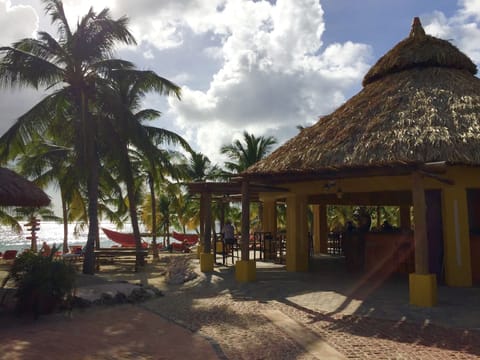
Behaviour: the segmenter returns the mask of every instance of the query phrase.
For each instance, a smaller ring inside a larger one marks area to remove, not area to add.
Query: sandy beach
[[[480,322],[478,303],[480,288],[452,289],[463,291],[460,297],[448,288],[440,288],[440,305],[435,308],[416,308],[408,305],[407,284],[401,279],[392,279],[382,286],[367,284],[361,288],[357,286],[359,278],[335,269],[336,263],[320,261],[310,273],[287,273],[281,265],[257,262],[257,282],[241,284],[234,281],[234,267],[216,266],[214,273],[200,274],[198,261],[191,255],[172,255],[189,257],[197,277],[183,284],[173,285],[165,282],[165,262],[147,265],[144,272],[132,273],[130,264],[114,264],[102,266],[100,273],[93,277],[80,276],[78,291],[91,291],[96,288],[128,290],[129,286],[152,285],[161,290],[164,295],[135,305],[93,306],[84,310],[75,309],[71,312],[43,316],[37,321],[23,317],[16,318],[3,311],[0,315],[0,359],[197,359],[343,359],[431,359],[436,358],[475,359],[480,356]]]

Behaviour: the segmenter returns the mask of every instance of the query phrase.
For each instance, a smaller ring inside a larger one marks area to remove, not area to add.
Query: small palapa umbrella
[[[45,206],[50,204],[50,199],[45,192],[30,181],[11,170],[4,168],[0,168],[0,206],[32,206],[30,207]]]

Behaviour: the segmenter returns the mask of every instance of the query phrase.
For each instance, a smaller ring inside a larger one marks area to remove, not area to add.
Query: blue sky
[[[140,44],[136,47],[118,49],[119,56],[133,61],[142,69],[151,69],[182,86],[183,96],[182,101],[149,95],[144,106],[159,109],[163,115],[154,124],[177,132],[186,138],[196,150],[206,154],[213,161],[221,165],[224,159],[218,154],[220,146],[240,137],[244,130],[259,135],[274,136],[282,143],[297,133],[296,125],[311,125],[322,115],[328,114],[361,89],[362,78],[379,57],[408,35],[413,17],[420,16],[427,33],[449,40],[466,53],[478,64],[480,60],[480,0],[281,0],[275,1],[219,0],[64,0],[65,7],[72,24],[91,6],[98,10],[109,6],[115,18],[126,14],[130,19],[131,29]],[[44,14],[40,0],[0,0],[0,45],[7,45],[19,38],[35,36],[37,29],[55,32]],[[0,105],[0,133],[6,130],[18,116],[45,94],[41,91],[12,92],[1,88]]]

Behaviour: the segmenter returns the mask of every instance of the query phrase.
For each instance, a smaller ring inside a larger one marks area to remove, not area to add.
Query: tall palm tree
[[[178,164],[184,156],[178,152],[172,150],[158,149],[154,158],[145,158],[141,152],[131,149],[130,154],[134,167],[139,172],[138,177],[142,182],[147,184],[149,191],[149,196],[142,205],[142,223],[147,226],[152,235],[152,239],[153,255],[154,259],[159,259],[157,243],[158,227],[157,222],[158,218],[157,213],[157,199],[156,192],[160,190],[162,185],[172,179],[179,179],[182,173]]]
[[[221,153],[227,155],[230,160],[225,163],[225,167],[231,172],[225,174],[229,176],[240,173],[266,156],[277,142],[276,138],[271,136],[267,137],[257,137],[244,131],[243,136],[243,142],[239,140],[234,141],[231,145],[225,145],[220,148]],[[263,211],[262,204],[260,203],[256,206],[254,206],[251,212],[251,221],[257,219],[261,219]]]
[[[51,183],[60,190],[64,232],[63,247],[63,252],[68,252],[68,226],[69,222],[74,222],[87,223],[87,217],[86,204],[82,195],[81,186],[78,181],[79,176],[75,176],[76,169],[71,162],[73,153],[71,148],[65,147],[38,139],[39,140],[29,143],[25,150],[25,155],[19,158],[18,166],[22,174],[34,179],[33,181],[41,187],[45,187]]]
[[[243,171],[263,158],[270,152],[272,148],[278,141],[272,136],[266,137],[261,136],[257,137],[244,131],[243,136],[243,141],[235,140],[231,145],[223,145],[220,150],[221,153],[226,155],[232,161],[227,161],[224,166],[231,171],[231,174],[237,174]]]
[[[112,71],[110,86],[103,89],[100,93],[102,100],[100,108],[101,114],[106,120],[100,123],[99,131],[103,135],[106,155],[110,155],[116,164],[121,178],[125,183],[127,192],[130,217],[137,250],[137,268],[142,258],[138,252],[142,249],[137,211],[137,186],[135,186],[136,170],[132,165],[129,149],[133,148],[153,164],[157,163],[156,158],[159,152],[156,146],[161,142],[184,146],[185,149],[190,150],[188,143],[179,135],[164,129],[144,125],[145,121],[154,119],[159,116],[159,112],[152,109],[141,109],[141,102],[145,94],[150,91],[154,91],[162,95],[175,95],[180,99],[180,88],[168,80],[159,76],[151,71],[127,70]]]
[[[77,136],[73,145],[77,159],[76,163],[83,168],[87,185],[89,229],[83,268],[84,273],[93,274],[95,270],[93,251],[94,242],[98,235],[98,201],[99,167],[97,129],[97,121],[92,112],[98,90],[105,85],[105,80],[113,69],[133,67],[131,63],[111,58],[115,43],[135,44],[135,40],[127,28],[128,18],[112,19],[108,8],[96,13],[91,9],[78,21],[76,29],[72,30],[65,15],[62,0],[43,0],[47,12],[58,29],[58,39],[45,32],[39,32],[37,39],[27,38],[14,43],[10,46],[0,48],[0,52],[3,56],[0,63],[0,85],[11,87],[18,86],[44,87],[53,91],[19,119],[0,140],[5,146],[4,150],[8,152],[9,148],[12,144],[20,145],[28,143],[34,133],[42,132],[48,129],[54,114],[61,111],[71,114],[70,121],[64,125],[71,128]]]
[[[181,167],[183,175],[188,181],[198,182],[210,180],[214,180],[220,178],[221,174],[221,170],[217,165],[213,165],[208,157],[199,152],[192,152],[188,161],[184,164]]]

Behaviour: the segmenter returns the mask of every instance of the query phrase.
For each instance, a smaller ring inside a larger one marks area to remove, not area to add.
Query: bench
[[[125,258],[125,257],[129,258],[136,257],[137,252],[135,248],[102,248],[94,250],[95,262],[98,271],[100,267],[100,260],[108,259],[112,264],[116,258]],[[148,249],[140,249],[139,253],[141,257],[141,261],[140,265],[145,265],[145,259],[148,255]]]

